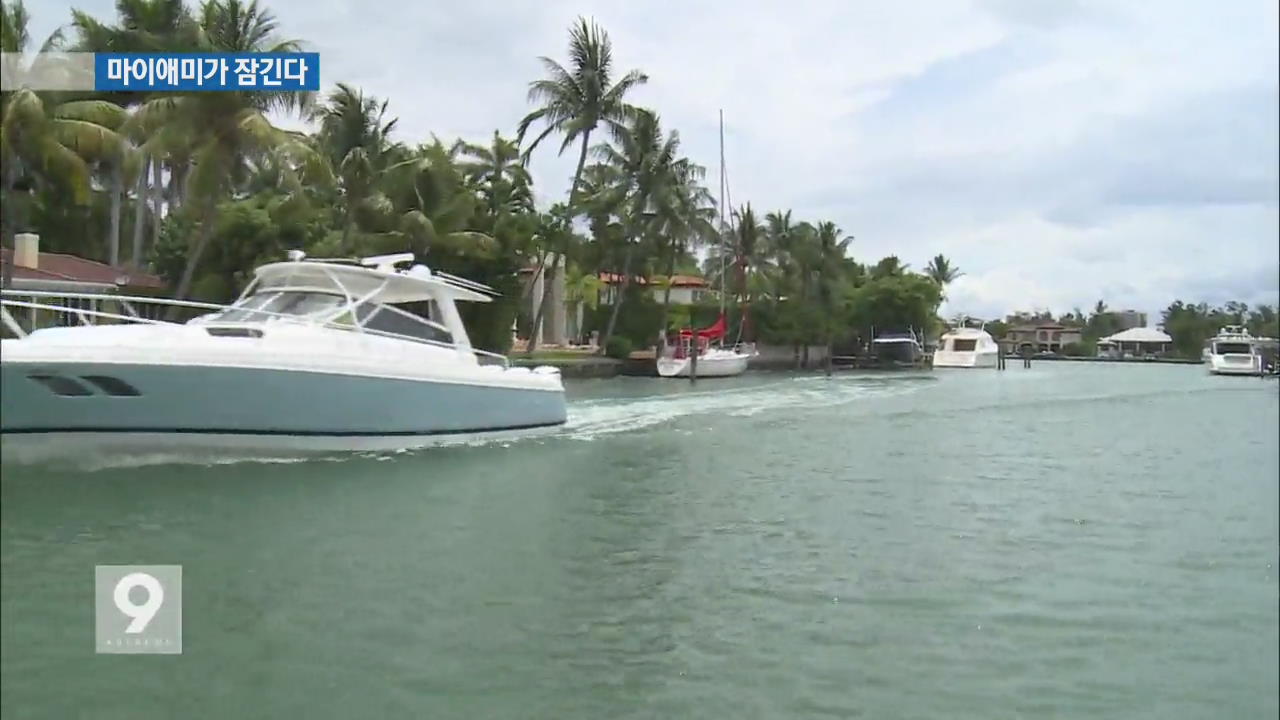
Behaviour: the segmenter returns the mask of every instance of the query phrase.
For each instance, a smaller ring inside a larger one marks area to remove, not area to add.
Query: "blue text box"
[[[319,91],[320,62],[318,53],[96,53],[94,60],[95,75],[94,89],[98,91],[154,92],[173,91],[217,91],[262,92]]]

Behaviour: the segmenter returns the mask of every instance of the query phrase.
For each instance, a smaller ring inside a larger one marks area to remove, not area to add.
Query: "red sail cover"
[[[727,331],[727,327],[724,316],[722,313],[715,323],[708,327],[696,331],[699,338],[708,340],[721,338],[725,336]],[[688,338],[693,336],[694,332],[691,328],[686,328],[681,330],[679,334],[681,338]]]

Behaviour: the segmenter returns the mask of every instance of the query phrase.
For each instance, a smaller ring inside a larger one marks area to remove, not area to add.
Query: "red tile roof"
[[[672,287],[707,287],[707,281],[702,277],[687,275],[674,275],[669,278]],[[620,283],[623,278],[620,274],[604,272],[599,274],[601,280],[608,284]],[[653,283],[661,283],[662,278],[651,278],[635,277],[632,282],[642,285]]]
[[[41,279],[116,284],[134,288],[162,289],[168,286],[163,279],[152,274],[121,267],[115,267],[95,261],[68,254],[39,252],[38,269],[14,266],[13,271],[13,278]],[[0,262],[9,263],[11,250],[7,248],[0,248]]]

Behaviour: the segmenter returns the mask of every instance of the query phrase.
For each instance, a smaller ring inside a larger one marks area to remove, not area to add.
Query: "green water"
[[[568,428],[559,435],[511,443],[324,461],[120,467],[95,471],[6,468],[2,485],[2,709],[6,718],[760,718],[839,717],[910,718],[1266,718],[1278,714],[1278,382],[1206,376],[1202,368],[1041,363],[1029,370],[822,377],[768,374],[698,384],[635,378],[574,384]],[[183,565],[184,655],[114,656],[93,654],[93,566],[98,563]]]

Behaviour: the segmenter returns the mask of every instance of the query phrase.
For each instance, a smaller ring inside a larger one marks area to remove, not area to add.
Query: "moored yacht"
[[[1255,376],[1263,374],[1262,356],[1258,348],[1257,340],[1242,326],[1231,325],[1221,328],[1219,332],[1209,343],[1207,350],[1206,364],[1210,373],[1218,375],[1248,375]]]
[[[913,331],[905,332],[884,332],[873,339],[871,349],[873,357],[877,365],[887,368],[911,368],[919,366],[925,360],[925,354],[921,342]]]
[[[991,335],[981,327],[976,328],[960,325],[942,335],[934,352],[932,363],[935,368],[947,367],[952,368],[995,368],[998,362],[999,346]]]
[[[727,328],[723,314],[712,326],[700,330],[684,329],[680,331],[678,342],[666,352],[659,355],[656,361],[657,373],[662,377],[689,377],[695,370],[691,355],[697,352],[696,377],[729,377],[742,374],[747,368],[750,359],[756,355],[754,347],[738,343],[727,347],[710,345],[713,340],[723,341]]]
[[[34,461],[87,449],[143,451],[197,448],[334,451],[423,446],[451,437],[481,436],[560,425],[567,419],[562,381],[555,368],[511,368],[505,357],[473,348],[455,303],[490,301],[492,290],[414,263],[412,253],[375,257],[359,261],[312,261],[296,250],[288,261],[261,266],[240,298],[230,306],[163,300],[164,305],[213,310],[182,324],[135,315],[132,304],[152,299],[103,295],[97,299],[129,309],[130,314],[62,308],[48,302],[54,294],[6,291],[0,316],[17,339],[3,339],[0,361],[4,392],[0,396],[0,452],[5,462]],[[10,307],[72,312],[84,321],[113,322],[27,331],[14,320]],[[426,309],[419,315],[403,306]]]

